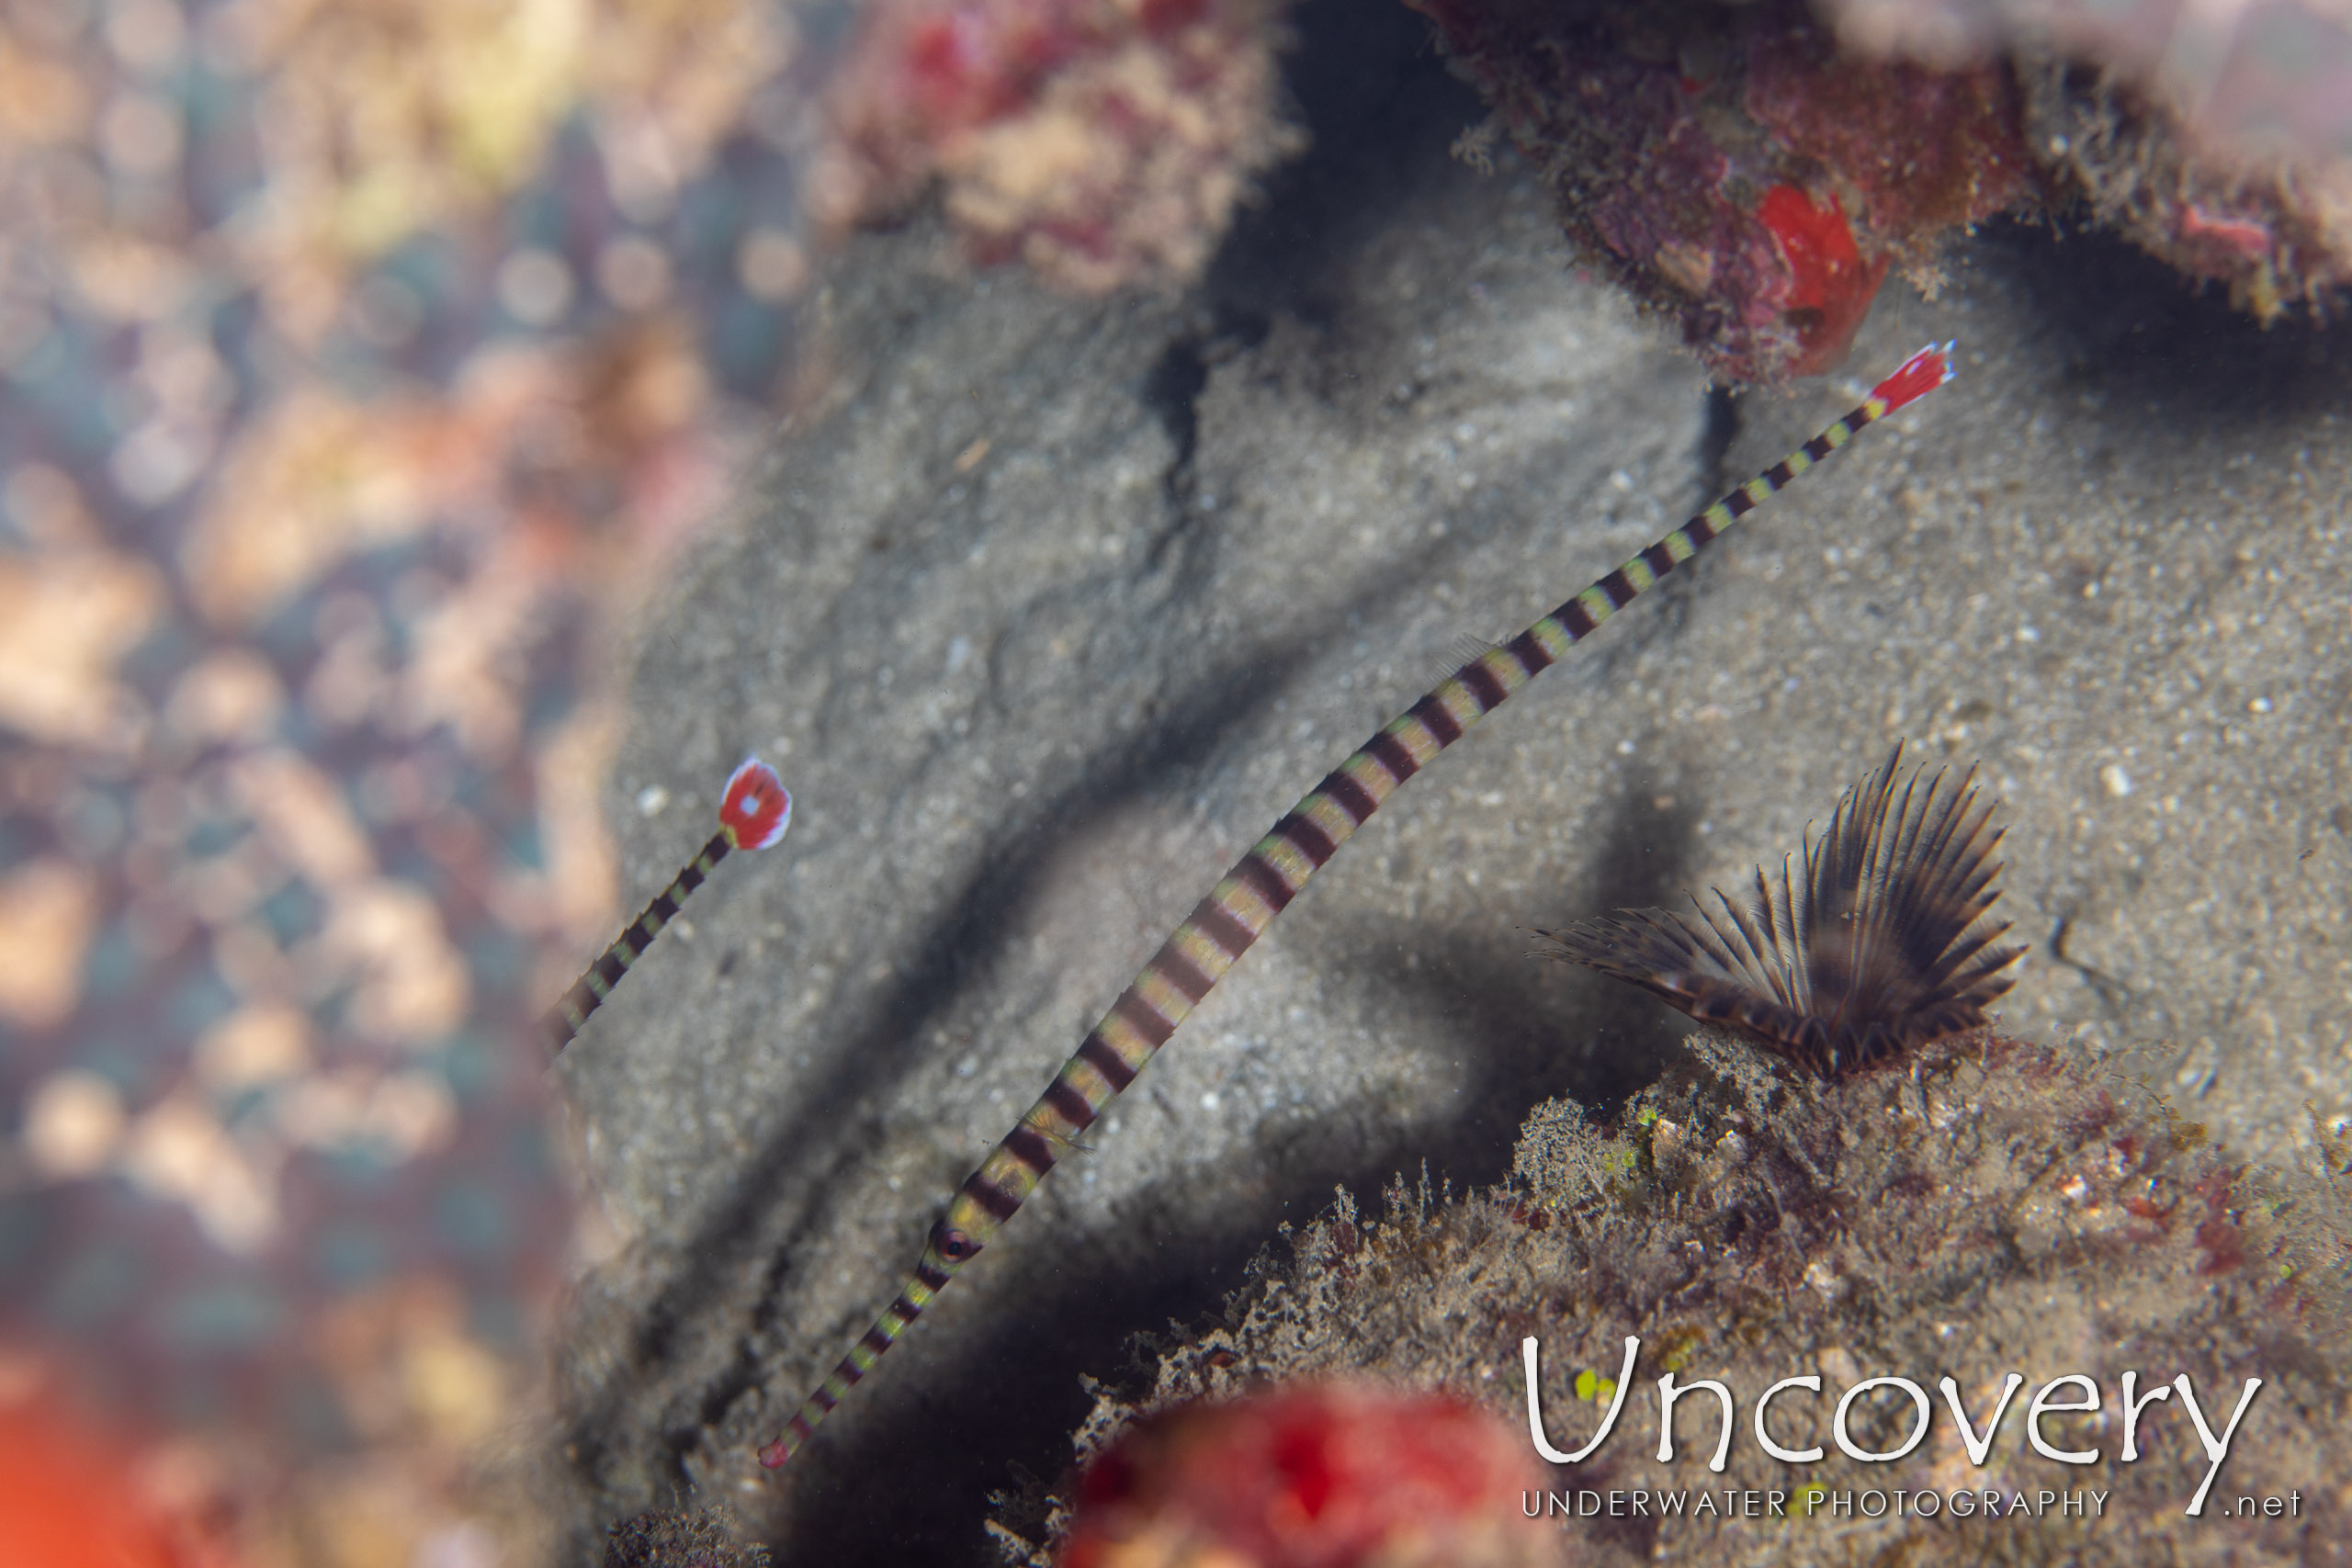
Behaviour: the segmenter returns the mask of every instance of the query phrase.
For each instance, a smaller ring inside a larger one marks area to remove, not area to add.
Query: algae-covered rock
[[[2222,284],[2238,307],[2266,321],[2301,308],[2324,320],[2352,276],[2352,159],[2342,155],[2290,161],[2210,150],[2183,134],[2174,111],[2140,90],[2059,59],[2019,62],[2030,140],[2066,197],[2079,197],[2093,220],[2123,235],[2189,278]]]
[[[1549,1101],[1528,1120],[1511,1182],[1462,1197],[1395,1187],[1376,1220],[1346,1197],[1271,1254],[1220,1322],[1162,1342],[1145,1379],[1099,1401],[1080,1448],[1095,1450],[1137,1414],[1275,1379],[1363,1375],[1466,1394],[1525,1423],[1524,1341],[1537,1341],[1544,1436],[1559,1451],[1581,1449],[1620,1402],[1615,1428],[1584,1463],[1557,1466],[1550,1491],[1567,1499],[1563,1523],[1589,1562],[2331,1561],[2352,1499],[2326,1456],[2344,1438],[2340,1212],[2325,1179],[2249,1173],[2114,1065],[1982,1032],[1933,1047],[1905,1066],[1825,1082],[1796,1077],[1750,1047],[1694,1036],[1689,1056],[1602,1126],[1569,1101]],[[1737,1406],[1723,1452],[1719,1398],[1703,1388],[1679,1400],[1673,1461],[1659,1459],[1659,1380],[1721,1382]],[[1775,1395],[1767,1430],[1786,1450],[1824,1449],[1817,1462],[1792,1463],[1766,1452],[1755,1421],[1758,1396],[1792,1377],[1818,1380]],[[2219,1436],[2257,1377],[2216,1480],[2187,1400]],[[1907,1378],[1929,1404],[1925,1429],[1909,1391],[1891,1382],[1843,1402],[1857,1383]],[[1978,1436],[1964,1437],[1947,1403],[1956,1396]],[[1578,1492],[1599,1498],[1597,1517],[1575,1517]],[[1969,1450],[1999,1408],[1981,1464]],[[1641,1491],[1649,1512],[1609,1510]],[[1628,1336],[1639,1356],[1621,1394]],[[1680,1493],[1680,1517],[1657,1512]]]
[[[1620,0],[1409,0],[1430,17],[1454,66],[1487,98],[1494,116],[1463,144],[1475,162],[1504,133],[1543,177],[1579,257],[1679,330],[1687,346],[1724,379],[1773,384],[1837,367],[1891,265],[1932,295],[1945,284],[1959,233],[1995,214],[2079,216],[2123,235],[2190,279],[2224,284],[2235,304],[2266,321],[2293,309],[2325,317],[2352,272],[2352,164],[2343,148],[2340,80],[2348,34],[2337,20],[2312,25],[2297,6],[2246,6],[2245,33],[2179,24],[2164,5],[2101,28],[2075,5],[1947,6],[1940,0],[1770,0],[1733,6],[1702,0],[1635,5]],[[2178,80],[2211,33],[2233,48]]]
[[[743,1541],[736,1527],[718,1514],[699,1508],[674,1513],[662,1512],[638,1516],[614,1526],[607,1538],[602,1568],[769,1568],[772,1559],[764,1547]]]

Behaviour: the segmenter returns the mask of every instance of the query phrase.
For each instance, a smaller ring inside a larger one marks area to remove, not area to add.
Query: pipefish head
[[[986,1240],[956,1224],[953,1211],[933,1225],[926,1243],[924,1262],[949,1275],[982,1250]]]

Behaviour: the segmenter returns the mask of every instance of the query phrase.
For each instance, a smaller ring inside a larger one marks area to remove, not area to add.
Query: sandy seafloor
[[[741,505],[640,628],[629,737],[606,793],[634,905],[700,840],[728,768],[754,749],[779,763],[798,801],[790,839],[770,857],[731,862],[561,1066],[623,1247],[582,1287],[563,1361],[578,1523],[704,1497],[743,1507],[788,1562],[985,1562],[985,1493],[1064,1464],[1089,1376],[1117,1368],[1126,1336],[1210,1309],[1279,1224],[1421,1165],[1461,1184],[1500,1179],[1527,1109],[1559,1093],[1606,1104],[1650,1076],[1682,1021],[1625,988],[1531,957],[1527,929],[1733,881],[1781,854],[1901,738],[1925,758],[1980,763],[2008,823],[2003,910],[2031,951],[2001,1017],[2020,1036],[2133,1048],[2184,1110],[2248,1157],[2294,1159],[2310,1116],[2352,1112],[2352,941],[2338,915],[2352,858],[2346,645],[2352,642],[2352,380],[2340,330],[2254,325],[2109,240],[2007,227],[1955,244],[1935,300],[1891,279],[1843,375],[1725,400],[1680,350],[1572,265],[1532,179],[1509,158],[1484,176],[1446,155],[1479,108],[1435,66],[1406,15],[1348,43],[1311,35],[1300,96],[1317,139],[1186,296],[1085,302],[1046,296],[1012,271],[967,276],[925,220],[856,242],[823,288],[808,405],[786,428]],[[752,1456],[897,1289],[944,1201],[1200,895],[1320,775],[1449,668],[1460,637],[1504,638],[1832,419],[1922,342],[1956,338],[1960,380],[1867,435],[1580,648],[1393,798],[1214,995],[1075,1156],[779,1480],[760,1483]]]

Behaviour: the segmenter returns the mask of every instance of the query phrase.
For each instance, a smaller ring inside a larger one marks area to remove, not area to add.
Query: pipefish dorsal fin
[[[1433,684],[1480,660],[1501,645],[1497,642],[1465,631],[1455,636],[1447,643],[1430,670],[1429,680]]]

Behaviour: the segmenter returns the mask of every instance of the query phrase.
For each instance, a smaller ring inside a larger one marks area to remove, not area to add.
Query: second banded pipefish
[[[1053,1168],[1320,868],[1387,797],[1482,718],[1614,614],[1779,491],[1847,445],[1860,431],[1952,378],[1951,344],[1925,347],[1873,389],[1862,403],[1790,455],[1593,583],[1512,639],[1465,662],[1337,767],[1236,864],[1175,931],[1089,1033],[1038,1100],[963,1185],[930,1234],[922,1257],[901,1291],[758,1457],[765,1467],[784,1465],[955,1276],[1012,1217]]]
[[[560,1054],[582,1028],[638,958],[645,953],[684,902],[731,849],[763,850],[780,842],[790,824],[793,800],[774,769],[754,756],[739,765],[726,783],[719,807],[719,827],[701,850],[582,976],[543,1019],[540,1029],[550,1056]]]

